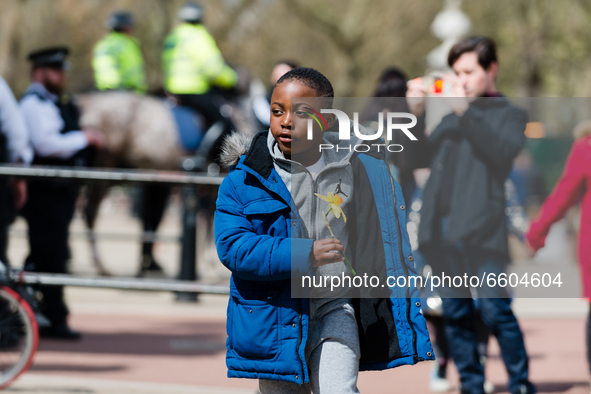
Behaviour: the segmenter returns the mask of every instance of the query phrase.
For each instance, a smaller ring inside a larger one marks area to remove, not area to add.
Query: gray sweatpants
[[[270,380],[259,380],[260,394],[358,394],[357,381],[359,369],[360,350],[358,330],[353,308],[349,299],[310,299],[310,319],[308,337],[306,348],[306,361],[309,369],[310,383],[300,385],[296,383]]]

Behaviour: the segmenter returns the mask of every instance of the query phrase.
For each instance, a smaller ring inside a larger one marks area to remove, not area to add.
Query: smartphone
[[[429,93],[431,95],[444,93],[445,89],[445,82],[441,78],[433,76],[424,76],[419,78],[418,78]]]
[[[442,79],[438,78],[437,77],[432,85],[431,84],[431,89],[432,93],[439,94],[443,93],[444,89],[444,82]]]

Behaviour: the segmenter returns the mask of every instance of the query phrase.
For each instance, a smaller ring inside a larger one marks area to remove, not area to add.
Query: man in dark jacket
[[[425,187],[419,232],[419,244],[435,274],[453,276],[479,276],[503,273],[509,261],[504,190],[504,186],[514,159],[524,145],[527,114],[496,92],[495,79],[498,67],[494,42],[487,37],[470,37],[458,43],[449,52],[448,63],[455,73],[448,73],[444,78],[452,97],[445,99],[453,112],[445,117],[429,136],[420,138],[418,152],[422,160],[422,167],[431,167],[431,175]],[[475,307],[469,287],[454,288],[448,284],[449,288],[442,288],[443,310],[447,326],[446,330],[454,361],[460,373],[462,393],[484,394],[484,372],[477,351],[477,339],[473,316]],[[521,331],[510,306],[510,300],[504,288],[489,287],[485,285],[476,291],[482,317],[498,340],[509,376],[509,389],[511,393],[534,393],[535,389],[528,379],[528,361]],[[410,109],[419,119],[418,125],[413,131],[420,135],[425,128],[425,97],[428,88],[416,79],[408,83],[409,90],[407,96]]]

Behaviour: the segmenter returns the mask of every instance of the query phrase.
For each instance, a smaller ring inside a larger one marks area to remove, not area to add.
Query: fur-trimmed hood
[[[222,167],[227,168],[238,164],[241,156],[247,153],[252,143],[253,136],[237,133],[232,133],[226,137],[222,145],[220,156],[220,163]]]

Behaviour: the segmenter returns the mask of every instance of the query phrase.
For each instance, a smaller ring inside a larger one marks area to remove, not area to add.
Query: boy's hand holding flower
[[[313,243],[313,252],[315,261],[312,264],[313,267],[317,267],[328,264],[344,261],[343,252],[344,254],[344,247],[339,239],[330,238],[318,240]]]

